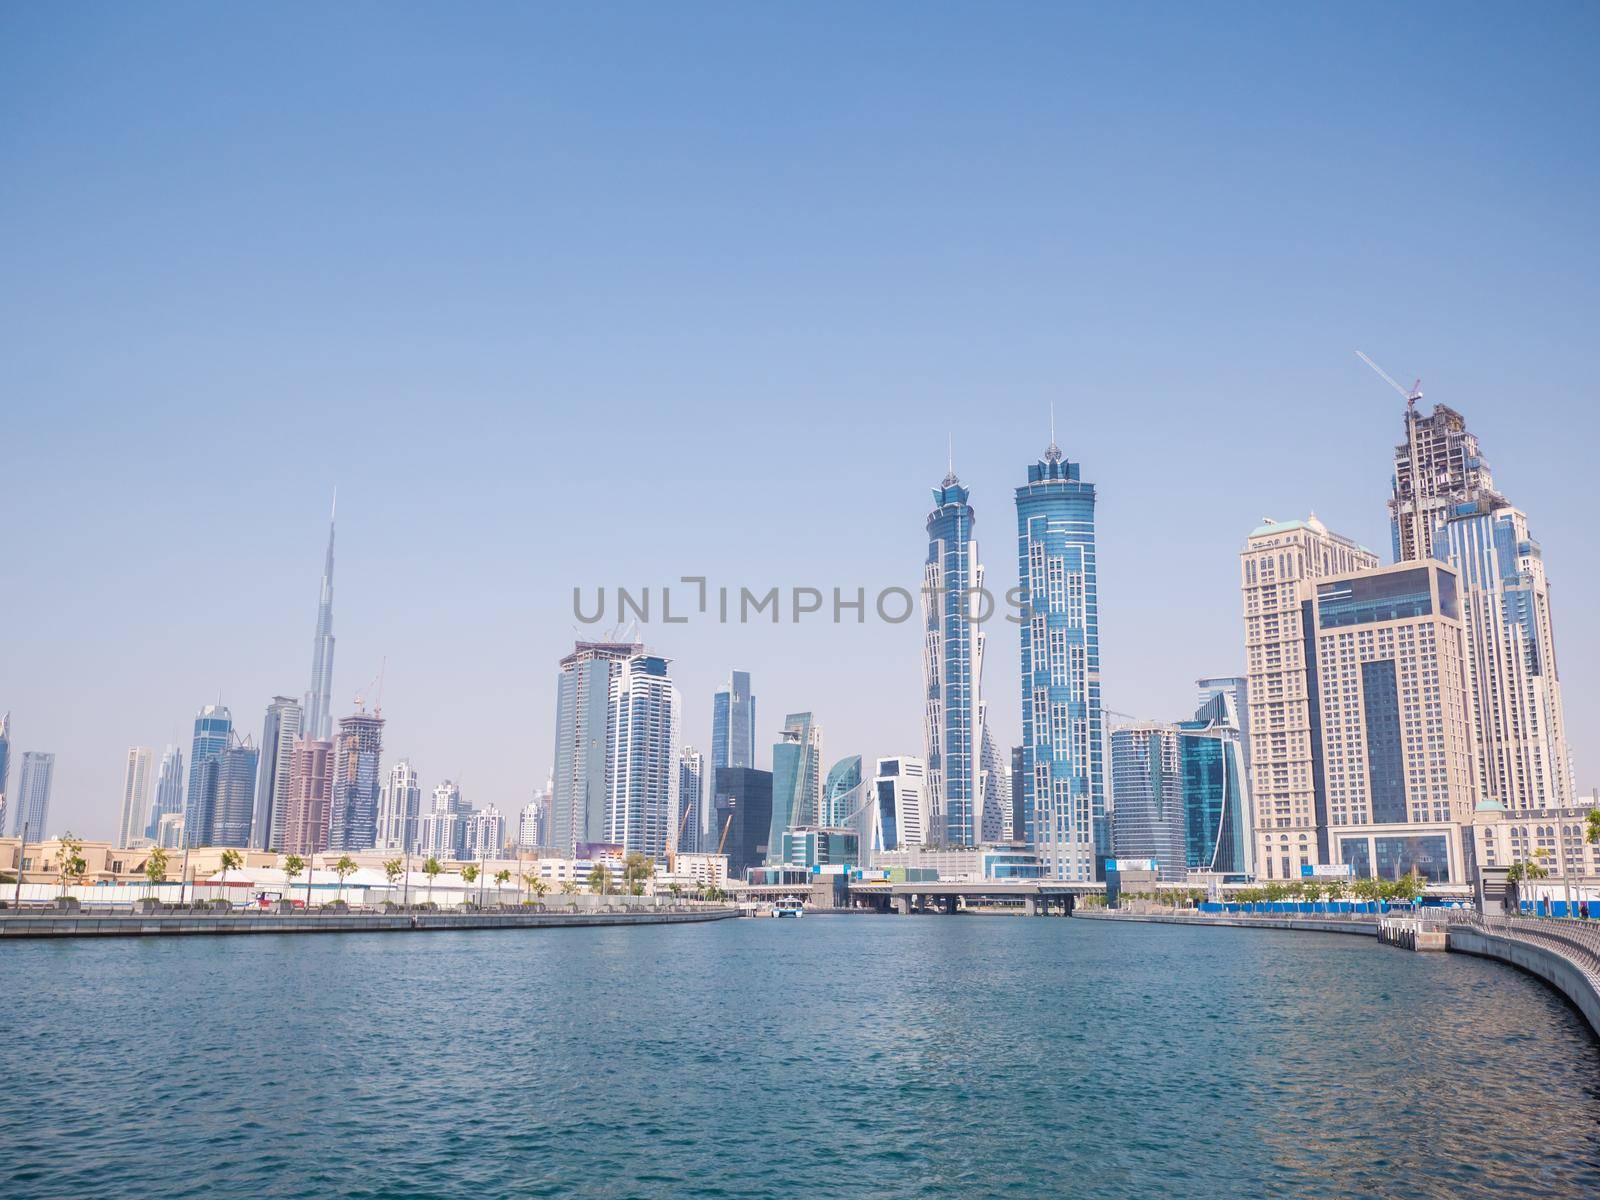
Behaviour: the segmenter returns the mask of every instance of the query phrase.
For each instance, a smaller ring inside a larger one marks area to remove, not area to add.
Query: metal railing
[[[1458,920],[1489,934],[1538,946],[1564,958],[1581,970],[1600,991],[1600,929],[1594,921],[1578,918],[1532,917],[1503,914],[1481,914],[1469,911]]]

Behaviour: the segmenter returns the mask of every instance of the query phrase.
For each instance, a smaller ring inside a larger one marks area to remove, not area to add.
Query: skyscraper
[[[430,808],[418,820],[417,844],[414,848],[417,853],[447,859],[456,859],[462,856],[464,839],[463,820],[465,811],[458,786],[450,780],[445,780],[434,789]]]
[[[713,697],[713,713],[711,759],[710,767],[755,767],[755,698],[752,692],[749,672],[732,671],[728,680],[717,688]]]
[[[1020,629],[1023,766],[1025,838],[1037,847],[1044,877],[1087,882],[1101,875],[1110,840],[1106,819],[1095,528],[1096,487],[1081,480],[1079,465],[1066,460],[1053,438],[1042,458],[1028,469],[1028,483],[1017,488],[1019,597],[1024,619]]]
[[[708,807],[704,756],[692,747],[685,746],[680,754],[678,800],[679,807],[677,851],[695,853],[701,851],[705,832],[711,822]]]
[[[873,782],[874,802],[874,818],[868,844],[873,852],[881,850],[897,850],[926,844],[926,768],[922,758],[911,756],[878,758]]]
[[[418,774],[408,759],[401,759],[392,766],[380,796],[375,843],[375,849],[392,852],[409,852],[415,848],[421,807],[421,793]]]
[[[460,826],[461,830],[461,858],[480,861],[501,856],[504,850],[506,827],[506,819],[497,807],[491,804],[481,809],[472,810],[462,815]]]
[[[520,850],[535,850],[544,845],[543,825],[544,821],[544,805],[541,793],[536,793],[534,799],[521,810],[518,823],[517,845]]]
[[[768,840],[772,826],[773,773],[749,768],[717,768],[713,773],[714,813],[713,836],[708,839],[708,852],[726,854],[729,879],[743,879],[750,868],[762,865],[768,858],[771,847]]]
[[[771,823],[767,841],[769,855],[781,857],[783,832],[789,828],[815,825],[820,811],[821,799],[822,728],[813,722],[811,712],[787,714],[779,740],[773,747]]]
[[[819,827],[842,828],[852,819],[859,804],[859,795],[863,777],[861,755],[851,755],[837,761],[829,770],[824,782],[821,807],[817,820]]]
[[[335,745],[335,761],[329,828],[329,850],[356,851],[372,849],[376,842],[383,721],[377,712],[368,715],[364,710],[340,719]]]
[[[1247,770],[1236,697],[1244,693],[1244,680],[1231,681],[1239,686],[1208,688],[1215,680],[1201,680],[1202,701],[1192,720],[1178,724],[1186,824],[1187,865],[1191,869],[1234,876],[1253,872],[1252,833]]]
[[[1110,732],[1111,778],[1113,805],[1113,848],[1118,861],[1152,859],[1162,882],[1184,882],[1187,871],[1186,820],[1178,732],[1172,725],[1146,722],[1117,727]]]
[[[8,711],[0,720],[0,831],[5,830],[8,805],[8,786],[10,767],[11,717]]]
[[[331,700],[335,642],[332,617],[336,496],[335,492],[323,573],[320,587],[318,609],[314,637],[310,688],[306,695],[304,707],[304,729],[308,739],[329,740],[332,733]]]
[[[267,708],[260,750],[260,774],[257,788],[256,807],[251,829],[251,849],[279,849],[283,845],[285,816],[292,780],[293,745],[301,737],[304,712],[300,704],[288,697],[275,696]]]
[[[1247,770],[1250,760],[1249,751],[1248,682],[1245,676],[1209,676],[1196,680],[1197,698],[1197,707],[1204,708],[1219,696],[1225,697],[1227,710],[1238,727],[1244,760]]]
[[[968,489],[961,484],[952,466],[939,487],[933,489],[933,508],[925,521],[928,543],[922,590],[924,616],[923,673],[925,689],[924,740],[930,819],[929,837],[939,846],[973,846],[998,837],[1002,824],[998,776],[984,776],[986,754],[991,766],[997,759],[986,728],[986,707],[982,697],[983,654],[986,640],[978,622],[985,616],[982,593],[984,574],[973,533],[975,518]]]
[[[612,681],[626,661],[643,650],[637,643],[580,643],[559,664],[552,802],[548,824],[549,847],[566,856],[575,855],[578,844],[605,841],[608,749],[606,738]]]
[[[1504,505],[1505,501],[1495,490],[1489,464],[1481,455],[1476,437],[1467,431],[1462,414],[1443,405],[1436,405],[1431,416],[1423,417],[1410,402],[1406,414],[1407,440],[1394,449],[1393,494],[1389,502],[1394,558],[1398,562],[1428,558],[1434,554],[1436,532],[1453,511],[1463,505],[1480,506],[1487,511]]]
[[[22,755],[19,781],[16,796],[12,835],[19,836],[25,832],[30,840],[44,840],[48,833],[47,826],[55,757],[53,752],[26,751]]]
[[[143,837],[147,823],[153,752],[150,747],[129,747],[125,765],[124,788],[119,816],[116,846],[129,848],[135,838]]]
[[[1321,714],[1316,690],[1314,604],[1318,579],[1378,567],[1378,556],[1348,538],[1331,532],[1313,513],[1304,521],[1277,522],[1267,518],[1249,536],[1240,559],[1244,614],[1251,785],[1255,824],[1255,867],[1266,878],[1299,878],[1303,866],[1332,863],[1327,837],[1327,814],[1321,772]]]
[[[202,846],[211,844],[218,777],[216,761],[229,746],[233,730],[230,710],[220,704],[203,706],[195,720],[189,766],[189,776],[184,812],[185,845]]]
[[[216,794],[211,827],[204,841],[189,844],[210,845],[244,848],[250,844],[259,762],[259,751],[247,736],[241,740],[234,732],[227,748],[212,760],[216,771]]]
[[[284,820],[283,851],[289,853],[303,855],[322,852],[328,849],[334,750],[332,740],[302,738],[295,743],[292,756],[290,794]]]
[[[159,845],[167,845],[158,838],[163,817],[182,817],[184,810],[184,758],[181,747],[170,744],[165,747],[158,774],[155,792],[144,831],[145,836]]]
[[[622,846],[625,853],[641,853],[661,862],[676,847],[679,798],[680,697],[667,670],[667,659],[641,652],[625,660],[610,685],[610,701],[606,729],[607,762],[606,841]]]

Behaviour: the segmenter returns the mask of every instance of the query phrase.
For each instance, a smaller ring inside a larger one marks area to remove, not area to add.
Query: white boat
[[[774,903],[771,916],[778,918],[800,918],[803,913],[803,903],[798,897],[783,897]]]

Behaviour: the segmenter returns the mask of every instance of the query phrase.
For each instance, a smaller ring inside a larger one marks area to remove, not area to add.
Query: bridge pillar
[[[911,911],[911,907],[912,897],[905,895],[896,895],[891,897],[891,902],[894,913],[898,915],[909,915]]]
[[[1024,897],[1024,907],[1025,915],[1031,917],[1039,915],[1039,909],[1040,899],[1035,896]]]

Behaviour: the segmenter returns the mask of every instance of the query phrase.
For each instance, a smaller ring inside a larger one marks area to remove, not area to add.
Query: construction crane
[[[716,853],[720,855],[724,852],[725,843],[735,814],[730,812],[723,828],[718,844]]]
[[[680,828],[678,832],[678,843],[680,847],[683,843],[687,830],[690,817],[694,814],[694,807],[689,805],[685,805],[683,818],[680,824]]]
[[[1419,377],[1409,390],[1405,389],[1365,353],[1355,350],[1356,355],[1377,374],[1407,400],[1406,424],[1411,496],[1411,508],[1412,558],[1425,556],[1422,539],[1421,485],[1416,436],[1416,404],[1422,397]]]
[[[354,702],[358,709],[364,713],[366,697],[375,692],[376,698],[373,712],[373,716],[381,716],[382,689],[386,667],[386,655],[381,661],[379,674],[368,685],[354,696]]]
[[[1416,379],[1409,390],[1403,387],[1372,359],[1360,350],[1356,350],[1355,354],[1398,393],[1407,400],[1408,408],[1414,408],[1417,402],[1422,399],[1423,394],[1420,388],[1421,378]]]

